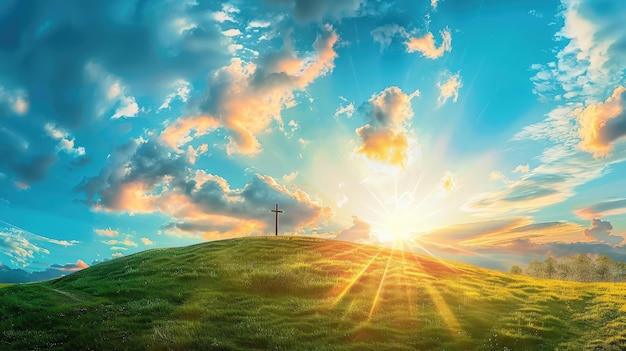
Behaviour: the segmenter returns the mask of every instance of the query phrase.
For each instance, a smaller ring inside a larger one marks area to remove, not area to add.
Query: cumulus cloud
[[[439,88],[440,92],[438,99],[438,106],[442,106],[450,98],[452,98],[452,102],[456,103],[458,99],[458,94],[459,89],[463,86],[459,72],[458,74],[453,75],[445,80],[437,83],[437,87]]]
[[[3,119],[0,135],[0,171],[24,186],[45,178],[49,170],[58,160],[52,151],[56,148],[41,133],[40,126],[49,123],[74,135],[85,125],[100,126],[106,122],[93,117],[104,115],[122,118],[136,116],[140,110],[135,96],[146,96],[160,101],[168,94],[171,83],[180,79],[190,81],[224,64],[227,54],[221,43],[223,37],[206,9],[184,2],[154,1],[148,6],[144,0],[130,4],[122,0],[94,0],[88,8],[79,0],[70,0],[63,4],[73,11],[58,11],[58,4],[50,2],[17,1],[8,3],[0,8],[0,21],[3,35],[0,41],[0,74],[2,78],[0,96],[0,115],[5,112],[28,117],[29,123],[20,123],[17,118]],[[61,146],[64,150],[75,155],[81,153],[79,146],[70,138]],[[116,79],[110,81],[95,72],[94,67]],[[13,142],[16,138],[27,143],[29,147],[23,148],[20,143]],[[112,87],[117,80],[120,86]]]
[[[371,241],[371,235],[370,237],[371,229],[371,225],[367,222],[362,220],[356,216],[352,216],[353,224],[351,227],[340,232],[334,239],[339,240],[357,242],[367,242]]]
[[[600,217],[623,214],[626,213],[626,199],[618,199],[614,200],[597,203],[593,205],[575,210],[574,213],[579,217],[583,219],[591,220]]]
[[[450,52],[452,49],[451,40],[452,42],[452,36],[450,30],[447,28],[439,32],[443,41],[441,43],[437,48],[435,41],[434,36],[430,31],[421,37],[409,37],[405,43],[406,47],[406,51],[410,53],[415,52],[420,52],[425,57],[431,59],[436,59],[442,57],[445,52]]]
[[[403,168],[405,167],[408,160],[408,152],[409,144],[407,136],[403,130],[396,130],[389,128],[384,128],[378,129],[369,124],[355,130],[361,141],[361,145],[354,151],[358,154],[361,154],[370,160]]]
[[[592,153],[595,157],[606,157],[612,149],[613,143],[620,139],[626,137],[626,88],[620,85],[615,89],[610,97],[603,103],[591,104],[581,111],[578,119],[580,126],[579,133],[581,140],[580,145],[581,149]]]
[[[418,90],[406,95],[400,88],[392,86],[377,94],[373,94],[371,98],[358,109],[369,122],[365,125],[355,130],[360,139],[361,143],[355,150],[356,154],[361,154],[370,160],[404,169],[409,159],[410,134],[407,128],[407,123],[414,115],[411,104],[412,99],[420,94]]]
[[[607,243],[612,245],[616,245],[621,243],[624,241],[624,237],[620,236],[611,235],[611,231],[613,230],[613,227],[609,221],[605,221],[598,219],[593,219],[592,222],[591,227],[584,230],[585,237],[596,239],[595,240]]]
[[[58,143],[56,147],[57,151],[63,151],[68,154],[72,156],[77,157],[84,156],[86,152],[84,147],[80,146],[74,146],[75,139],[68,134],[65,130],[58,128],[52,123],[47,123],[44,125],[44,129],[49,136],[54,139],[58,140]]]
[[[256,136],[267,131],[272,121],[276,121],[282,126],[281,111],[294,103],[294,91],[304,89],[317,78],[326,74],[334,68],[334,61],[337,56],[334,47],[338,40],[337,32],[329,25],[325,25],[313,45],[314,53],[298,57],[288,38],[282,50],[261,58],[256,63],[246,62],[239,58],[233,58],[229,64],[217,70],[210,75],[204,95],[197,104],[199,115],[181,118],[165,130],[161,137],[171,146],[177,148],[192,140],[191,132],[195,130],[195,136],[201,136],[219,126],[229,131],[229,143],[226,148],[229,154],[235,153],[250,156],[258,154],[262,148]]]
[[[281,230],[295,232],[316,227],[321,222],[330,217],[331,209],[322,205],[300,189],[288,189],[269,176],[257,175],[241,188],[233,189],[225,179],[202,170],[195,170],[187,159],[175,153],[171,153],[168,147],[156,141],[144,140],[134,140],[120,147],[111,157],[107,165],[98,176],[87,179],[77,188],[87,195],[86,203],[98,210],[113,212],[140,213],[161,213],[170,217],[171,221],[163,225],[162,229],[169,233],[181,233],[212,238],[268,233],[272,231],[273,221],[270,211],[270,206],[277,202],[286,210],[281,217]]]

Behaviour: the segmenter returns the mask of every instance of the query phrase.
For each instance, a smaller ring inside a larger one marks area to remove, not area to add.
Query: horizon
[[[79,1],[43,2],[9,1],[0,10],[0,88],[0,267],[32,273],[50,270],[72,272],[106,260],[153,248],[185,246],[211,240],[274,234],[276,217],[280,232],[388,246],[399,239],[416,253],[502,271],[538,259],[586,254],[626,262],[626,49],[626,29],[619,24],[626,11],[626,3],[615,0],[600,3],[589,0],[540,1],[450,0],[401,1],[347,0],[342,2],[293,0],[250,3],[235,0],[166,2],[104,1],[85,6]],[[283,213],[273,213],[275,202]]]

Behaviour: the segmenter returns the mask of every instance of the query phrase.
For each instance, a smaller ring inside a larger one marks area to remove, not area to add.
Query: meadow
[[[626,349],[626,283],[581,283],[539,279],[478,268],[473,266],[372,246],[303,237],[258,237],[218,241],[180,248],[156,249],[108,261],[59,279],[40,283],[0,287],[0,350],[10,350],[621,350]]]

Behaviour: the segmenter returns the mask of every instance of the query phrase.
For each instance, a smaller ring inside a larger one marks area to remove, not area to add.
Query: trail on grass
[[[76,302],[84,302],[84,300],[71,293],[54,288],[47,288],[49,289],[65,296],[75,301]]]

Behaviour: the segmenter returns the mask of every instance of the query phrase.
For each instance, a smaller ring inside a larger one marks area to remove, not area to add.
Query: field
[[[372,246],[300,237],[260,237],[217,241],[188,247],[152,250],[102,263],[63,278],[43,283],[8,286],[0,289],[0,350],[367,350],[626,350],[626,285],[610,283],[577,283],[536,279],[477,268],[472,266]]]

